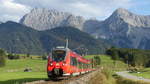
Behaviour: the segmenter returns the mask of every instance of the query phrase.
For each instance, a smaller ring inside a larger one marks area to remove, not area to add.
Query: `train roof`
[[[66,50],[68,49],[63,46],[56,46],[58,47],[51,49],[54,50]]]
[[[72,57],[76,57],[78,61],[89,64],[90,62],[91,64],[91,61],[87,59],[84,58],[80,55],[75,52],[71,51],[71,53],[70,53]]]
[[[63,46],[56,46],[58,47],[51,49],[54,50],[62,50],[69,51],[72,57],[76,57],[78,61],[88,64],[92,62],[91,61],[82,57],[82,56],[78,54],[70,49]]]

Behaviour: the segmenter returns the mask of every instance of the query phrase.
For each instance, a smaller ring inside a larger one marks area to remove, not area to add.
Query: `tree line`
[[[1,67],[5,66],[6,60],[5,61],[6,54],[4,50],[0,49],[0,67]]]
[[[110,57],[114,60],[121,60],[128,64],[129,65],[134,66],[132,67],[139,66],[146,67],[150,67],[150,50],[146,50],[134,49],[118,48],[113,48],[113,47],[109,49],[107,49],[106,54],[112,56]]]
[[[6,59],[12,60],[19,59],[24,59],[28,58],[29,59],[33,59],[31,55],[29,53],[22,55],[18,54],[10,53],[5,52],[3,49],[0,49],[0,67],[1,67],[5,66],[6,62]],[[46,60],[47,58],[47,54],[43,54],[43,55],[38,57],[39,59]]]

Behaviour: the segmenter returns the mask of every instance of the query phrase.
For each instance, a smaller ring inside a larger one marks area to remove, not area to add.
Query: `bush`
[[[29,59],[30,55],[29,52],[28,54],[27,52],[26,57],[28,57]]]
[[[43,55],[42,58],[42,60],[47,60],[47,56],[45,55]]]
[[[12,53],[8,54],[8,59],[12,60],[15,59],[20,59],[20,56],[16,54],[10,54]]]
[[[5,65],[6,60],[5,57],[6,55],[4,50],[0,49],[0,67],[6,66]]]
[[[94,64],[99,65],[100,65],[101,61],[100,57],[99,56],[95,56],[94,59],[94,60],[96,63]]]

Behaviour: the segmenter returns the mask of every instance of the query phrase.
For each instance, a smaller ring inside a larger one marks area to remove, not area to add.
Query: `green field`
[[[101,68],[101,73],[99,73],[92,79],[91,80],[91,84],[96,84],[94,83],[99,84],[97,83],[104,84],[117,84],[116,81],[118,79],[116,79],[112,76],[115,72],[122,71],[126,70],[127,66],[126,64],[121,61],[116,61],[115,65],[114,62],[111,58],[110,56],[104,55],[88,55],[90,56],[85,56],[85,58],[90,59],[95,56],[99,56],[101,60],[101,64],[99,65]]]
[[[105,68],[109,68],[110,70],[117,71],[126,70],[127,66],[126,64],[121,61],[116,61],[116,63],[114,66],[114,61],[112,60],[110,56],[104,55],[88,55],[90,56],[85,56],[85,58],[90,59],[95,56],[99,56],[101,60],[101,62],[100,66]]]
[[[45,79],[47,78],[46,71],[46,65],[47,61],[46,60],[36,59],[19,59],[17,60],[7,60],[6,65],[5,67],[0,68],[0,84],[18,84],[28,81],[32,81],[36,80]],[[29,68],[33,70],[30,72],[24,72],[25,67],[26,68]]]
[[[104,67],[104,70],[103,68],[102,73],[104,73],[107,78],[107,83],[110,84],[141,84],[138,82],[136,82],[132,80],[127,80],[123,78],[121,78],[115,77],[115,76],[114,74],[115,80],[112,75],[116,72],[123,71],[125,71],[127,68],[127,64],[126,64],[121,61],[116,61],[116,65],[114,65],[114,61],[108,56],[104,55],[98,55],[101,59],[101,63],[100,67]],[[140,76],[138,77],[150,78],[150,68],[145,68],[138,71],[141,73],[130,73],[133,75]],[[88,55],[90,56],[86,56],[85,58],[90,59],[94,56],[98,56],[96,55]],[[99,79],[102,79],[102,76],[99,76]],[[95,81],[99,82],[96,80],[94,80],[94,84],[95,82]],[[146,84],[148,83],[144,83],[142,84]]]
[[[130,73],[132,74],[140,77],[149,78],[150,80],[150,68],[146,68],[138,71],[141,73]]]
[[[47,79],[46,68],[47,61],[45,60],[40,59],[36,58],[32,59],[27,58],[25,59],[11,60],[7,60],[6,65],[5,67],[0,68],[0,84],[18,84],[29,81],[41,80],[42,79]],[[104,71],[107,69],[108,72],[105,74],[109,73],[110,76],[112,76],[112,74],[116,71],[118,71],[126,69],[126,64],[124,64],[124,63],[120,61],[116,61],[116,65],[114,67],[114,62],[109,56],[103,55],[97,55],[99,56],[101,60],[101,64],[100,66],[106,69]],[[24,72],[25,67],[26,68],[31,68],[32,70],[32,72]],[[94,58],[92,57],[96,55],[88,55],[90,56],[85,56],[85,58],[89,59]]]

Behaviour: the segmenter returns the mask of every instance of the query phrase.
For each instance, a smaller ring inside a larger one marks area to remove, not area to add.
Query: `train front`
[[[63,67],[65,64],[65,59],[67,51],[65,48],[55,48],[57,49],[53,49],[52,52],[51,56],[48,57],[47,70],[47,74],[49,78],[54,77],[58,77],[63,75]]]

